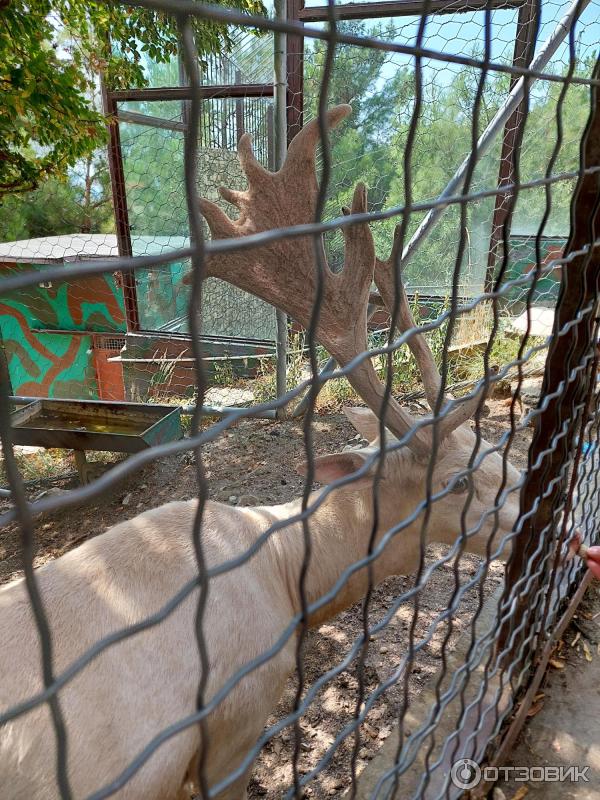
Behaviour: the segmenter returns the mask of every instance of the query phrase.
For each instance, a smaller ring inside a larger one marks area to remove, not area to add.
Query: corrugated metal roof
[[[24,263],[39,264],[72,262],[95,258],[109,258],[118,256],[117,237],[113,234],[71,234],[0,243],[0,263]],[[133,255],[154,255],[189,246],[189,238],[177,235],[163,236],[132,236]]]
[[[50,263],[75,261],[91,258],[106,258],[118,256],[117,239],[115,234],[83,234],[79,234],[52,236],[4,243],[0,243],[0,262],[9,263]]]

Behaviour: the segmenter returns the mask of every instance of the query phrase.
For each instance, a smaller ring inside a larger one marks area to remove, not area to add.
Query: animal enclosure
[[[576,549],[598,542],[598,344],[600,181],[599,8],[592,2],[440,1],[313,5],[291,2],[254,18],[223,6],[180,0],[135,0],[134,7],[173,15],[178,25],[180,59],[148,69],[148,86],[106,91],[118,251],[56,262],[13,260],[0,274],[0,300],[12,321],[25,306],[39,331],[56,309],[82,338],[104,313],[102,297],[117,297],[122,343],[105,361],[120,366],[124,400],[188,404],[189,434],[118,460],[87,485],[34,497],[15,447],[18,394],[0,382],[0,426],[6,494],[0,501],[4,553],[0,613],[6,643],[0,665],[0,774],[13,798],[240,799],[244,797],[456,798],[490,789],[475,779],[478,765],[501,763],[531,704],[558,637],[591,580]],[[208,21],[233,27],[233,50],[219,62],[198,57],[198,27]],[[66,304],[63,288],[97,280],[103,296]],[[10,379],[23,348],[13,348],[6,372]],[[32,762],[26,775],[18,764],[22,749]],[[67,319],[73,307],[83,310],[78,325]]]

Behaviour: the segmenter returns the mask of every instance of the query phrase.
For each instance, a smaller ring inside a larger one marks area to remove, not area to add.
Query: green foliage
[[[183,136],[180,132],[147,127],[126,123],[121,126],[121,142],[128,190],[130,223],[135,234],[159,236],[186,235],[188,230],[187,211],[183,184],[184,176]],[[172,102],[164,105],[162,112],[156,110],[151,113],[162,113],[168,120],[180,114],[180,104]]]
[[[222,361],[212,361],[212,378],[211,382],[213,386],[232,387],[236,382],[236,376],[232,360],[226,359]]]
[[[0,193],[30,190],[51,175],[62,174],[79,159],[91,152],[102,139],[104,132],[101,116],[90,107],[86,97],[87,77],[74,60],[61,59],[58,54],[55,34],[49,14],[54,10],[49,0],[34,0],[30,2],[16,0],[5,7],[0,18],[0,83],[2,87],[2,102],[0,109]]]
[[[106,160],[100,152],[78,163],[75,169],[69,171],[69,177],[66,181],[56,177],[50,178],[33,191],[4,197],[0,201],[0,242],[73,233],[110,233],[114,227],[108,170]]]
[[[415,76],[411,67],[390,68],[388,53],[346,45],[339,45],[330,83],[329,104],[351,102],[354,114],[332,136],[332,168],[327,216],[338,216],[342,205],[348,205],[355,182],[364,181],[369,188],[369,210],[373,211],[428,201],[437,197],[471,149],[473,134],[479,135],[494,116],[507,95],[510,76],[489,71],[480,97],[478,124],[473,132],[473,112],[481,71],[445,65],[441,81],[433,68],[426,68],[423,81],[422,107],[411,148],[407,147],[415,94]],[[470,202],[463,221],[458,206],[449,207],[407,265],[404,278],[409,287],[437,295],[451,287],[461,229],[467,244],[460,267],[462,291],[480,290],[487,261],[494,197]],[[536,83],[532,91],[520,162],[520,182],[543,178],[557,140],[557,103],[562,84]],[[570,85],[560,114],[564,136],[553,174],[578,168],[579,142],[589,110],[589,91],[585,86]],[[513,221],[513,231],[534,233],[541,222],[546,202],[544,189],[528,189],[520,192]],[[569,228],[569,204],[574,183],[563,181],[552,185],[552,211],[544,233],[565,235]],[[325,42],[316,42],[307,58],[305,107],[308,117],[315,116],[326,48]],[[501,141],[499,136],[489,152],[478,161],[469,190],[489,189],[497,184]],[[371,225],[378,257],[388,258],[395,226],[401,220],[400,216]],[[334,268],[343,262],[343,238],[340,232],[326,237],[328,255]],[[340,22],[338,27],[345,32],[393,38],[379,26],[368,30],[364,22]],[[406,243],[424,218],[424,213],[412,212],[407,225]],[[576,72],[589,78],[592,71],[592,60],[582,59]],[[474,48],[472,55],[481,56]]]
[[[288,347],[286,367],[286,392],[294,389],[307,375],[308,366],[305,333],[291,332],[288,338]],[[264,359],[260,363],[260,372],[252,386],[256,403],[268,402],[277,396],[276,388],[277,384],[276,377],[276,360]]]
[[[523,339],[519,334],[505,332],[501,324],[490,349],[488,363],[492,366],[498,366],[502,368],[515,362],[518,358]],[[451,379],[450,383],[457,381],[476,381],[480,379],[484,372],[483,349],[476,353],[467,353],[459,362],[455,362],[452,366]],[[546,352],[545,348],[528,358],[523,368],[526,371],[543,365]],[[544,344],[544,337],[529,336],[526,345],[524,355],[532,348],[536,348]],[[516,369],[510,373],[510,379],[514,379],[517,373]]]
[[[391,361],[393,378],[392,385],[393,391],[402,392],[409,392],[421,387],[421,377],[416,363],[407,344],[403,344],[391,353]],[[441,366],[448,323],[444,322],[434,329],[422,334],[426,339],[433,354],[438,367]],[[389,331],[374,331],[369,336],[369,349],[377,349],[386,347],[389,342]],[[374,365],[381,381],[386,382],[390,361],[390,354],[383,354],[375,357]],[[410,305],[414,320],[420,319],[421,304],[417,293]],[[449,308],[449,302],[446,298],[443,303],[438,304],[431,313],[435,317],[439,316]]]
[[[517,335],[506,335],[503,330],[500,330],[495,338],[490,351],[489,363],[492,365],[498,365],[501,367],[513,362],[517,359],[523,338]],[[539,337],[529,337],[528,342],[528,347],[531,347],[543,340]],[[472,377],[479,377],[480,373]]]
[[[329,380],[322,388],[317,399],[317,408],[320,410],[339,410],[345,405],[361,403],[361,401],[346,377]]]
[[[3,88],[0,109],[0,195],[31,190],[51,176],[62,176],[81,159],[88,157],[106,140],[105,118],[89,103],[101,74],[110,88],[145,85],[144,58],[167,64],[178,53],[177,19],[161,12],[92,0],[5,0],[0,17],[0,84]],[[207,21],[194,20],[198,52],[202,56],[227,50],[231,43],[227,28]],[[263,13],[262,0],[221,0],[222,4],[251,13]]]
[[[25,482],[37,483],[46,479],[52,479],[70,472],[72,466],[69,462],[70,451],[57,449],[40,449],[33,453],[14,453],[20,474]],[[9,482],[6,475],[4,459],[0,457],[0,485],[7,486]]]

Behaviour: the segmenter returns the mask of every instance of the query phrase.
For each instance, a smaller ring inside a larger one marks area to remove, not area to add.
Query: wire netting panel
[[[202,85],[227,86],[239,84],[268,83],[272,80],[273,62],[273,33],[266,32],[260,36],[248,29],[230,25],[227,30],[227,44],[218,55],[210,54],[201,56],[202,72],[200,78]],[[182,85],[182,74],[181,61],[176,55],[165,63],[154,61],[148,52],[141,54],[141,61],[140,65],[147,87],[156,88],[175,87]],[[272,12],[272,2],[266,2],[265,7]]]
[[[155,255],[190,246],[184,188],[183,132],[185,112],[179,102],[123,103],[125,111],[159,117],[167,126],[162,128],[121,122],[121,134],[133,255]],[[236,155],[237,139],[247,131],[257,143],[261,160],[267,165],[272,139],[269,133],[270,102],[262,99],[242,98],[234,100],[211,100],[204,103],[200,125],[198,159],[199,195],[218,199],[218,188],[223,185],[243,187],[243,178]],[[221,282],[210,281],[205,291],[203,305],[203,331],[206,335],[223,336],[272,341],[275,336],[274,312],[265,305]],[[181,280],[189,270],[189,263],[176,262],[165,269],[135,274],[141,325],[142,330],[187,333],[188,293]]]
[[[329,190],[328,213],[336,217],[357,180],[364,180],[370,187],[370,204],[374,211],[402,205],[405,191],[404,156],[415,99],[413,67],[409,55],[339,44],[328,90],[332,101],[353,103],[353,119],[333,143],[333,171]],[[421,62],[420,116],[411,147],[411,194],[413,203],[432,201],[441,192],[472,148],[472,112],[481,70],[424,57]],[[423,294],[450,295],[452,284],[453,258],[459,227],[459,208],[451,208],[415,253],[404,272],[408,288]],[[531,84],[529,95],[530,107],[520,146],[519,179],[523,184],[543,179],[556,140],[546,132],[555,128],[560,85],[541,80]],[[485,11],[432,16],[423,37],[423,48],[483,59]],[[461,274],[461,294],[471,297],[483,290],[496,197],[490,195],[468,204],[468,238]],[[572,85],[562,102],[561,125],[562,143],[552,165],[556,174],[576,171],[579,157],[579,142],[586,118],[585,86]],[[533,249],[545,208],[544,187],[523,189],[512,216],[510,247],[522,248],[527,241]],[[395,44],[415,40],[420,17],[376,20],[339,22],[339,30],[354,36],[369,35]],[[519,9],[496,9],[491,16],[490,58],[496,63],[511,63]],[[315,116],[327,42],[306,39],[305,44],[304,110],[306,120]],[[492,71],[486,75],[478,116],[477,135],[483,133],[507,99],[510,88],[510,75]],[[543,225],[543,236],[566,243],[569,227],[569,202],[575,183],[566,180],[554,190],[549,217]],[[588,7],[581,16],[575,49],[574,75],[588,76],[595,58],[594,11]],[[479,159],[470,183],[472,193],[488,192],[497,185],[502,137],[498,136]],[[566,11],[563,3],[543,3],[538,41],[544,41]],[[387,258],[394,219],[375,224],[373,231],[378,256]],[[568,44],[560,45],[546,69],[557,75],[566,75],[570,62]],[[409,238],[417,229],[425,214],[413,213],[408,232]],[[338,255],[344,246],[340,233],[332,235],[332,252]],[[544,304],[547,280],[536,289],[536,298]],[[506,279],[515,277],[516,263],[512,263]],[[510,262],[522,260],[518,252]]]

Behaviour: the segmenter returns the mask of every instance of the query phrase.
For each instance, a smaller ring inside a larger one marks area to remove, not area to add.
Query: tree
[[[342,205],[348,205],[354,184],[361,179],[369,186],[369,210],[404,206],[406,197],[405,159],[415,99],[415,80],[413,68],[395,62],[393,54],[340,44],[329,83],[329,103],[348,102],[354,107],[352,117],[331,135],[332,165],[326,217],[338,216]],[[422,106],[409,156],[411,201],[417,203],[436,199],[471,149],[473,114],[481,70],[437,65],[424,67]],[[460,206],[452,205],[446,211],[408,263],[404,275],[407,285],[435,295],[445,294],[451,287],[461,229]],[[543,178],[557,140],[557,106],[562,84],[541,82],[534,85],[520,157],[520,183]],[[461,269],[461,291],[480,290],[487,262],[495,198],[491,197],[470,201],[467,206],[466,246]],[[589,88],[572,84],[565,95],[561,116],[563,143],[551,173],[569,172],[578,168],[580,138],[587,118]],[[544,188],[530,189],[520,191],[511,229],[535,236],[547,205]],[[487,126],[508,94],[510,76],[492,70],[487,74],[479,106],[478,135]],[[569,208],[574,181],[560,181],[551,185],[552,209],[544,234],[566,236],[569,226]],[[305,110],[308,118],[315,116],[326,50],[326,43],[316,42],[307,60],[305,78]],[[478,160],[469,191],[489,190],[497,185],[501,140],[499,135],[489,151]],[[395,225],[402,219],[398,216],[371,224],[378,257],[389,256]],[[337,232],[326,235],[327,252],[332,265],[343,263],[343,236]],[[377,28],[367,31],[363,22],[339,23],[343,31],[381,37],[390,34]],[[424,212],[411,212],[407,232],[407,242],[424,217]],[[581,59],[576,74],[590,78],[595,58]],[[476,57],[483,55],[474,48],[471,54]],[[553,68],[565,70],[559,62]]]
[[[33,191],[6,196],[0,205],[0,241],[7,241],[75,233],[103,233],[112,232],[114,224],[107,163],[102,152],[98,151],[77,163],[70,171],[67,181],[52,176]]]
[[[114,228],[110,180],[105,150],[101,147],[93,152],[89,152],[64,174],[52,175],[34,190],[0,195],[0,241],[7,241],[73,233],[98,233],[111,232]],[[100,87],[96,80],[93,65],[88,58],[81,66],[85,73],[87,81],[87,101],[90,108],[97,109],[101,108]],[[63,36],[60,41],[61,46],[71,46],[72,42]]]
[[[78,160],[88,158],[103,142],[106,134],[105,119],[99,111],[90,106],[88,97],[97,85],[100,73],[111,88],[146,85],[143,67],[144,54],[156,62],[169,62],[178,52],[178,33],[176,19],[164,13],[94,0],[3,0],[0,21],[0,84],[2,91],[0,110],[0,195],[31,190],[52,176],[63,176]],[[193,22],[200,56],[227,50],[231,43],[227,27],[198,19]],[[261,0],[221,0],[222,4],[251,13],[265,12]],[[63,48],[60,41],[66,37],[70,44]]]

